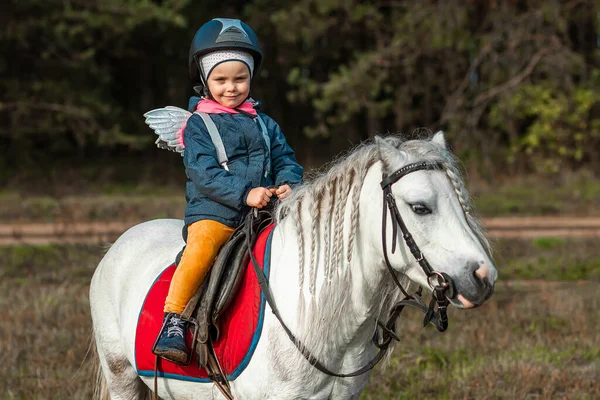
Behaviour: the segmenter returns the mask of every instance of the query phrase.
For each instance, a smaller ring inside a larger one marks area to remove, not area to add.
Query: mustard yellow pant
[[[179,264],[174,274],[165,303],[164,312],[173,312],[181,314],[189,301],[197,289],[203,282],[214,261],[219,250],[223,244],[227,241],[234,231],[234,229],[215,221],[209,220],[202,220],[188,225],[188,235],[186,247]]]

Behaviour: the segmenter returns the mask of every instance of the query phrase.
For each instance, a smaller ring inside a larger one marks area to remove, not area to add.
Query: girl
[[[191,110],[208,114],[218,130],[229,160],[225,167],[219,164],[216,148],[212,141],[206,125],[200,115],[194,113],[188,120],[183,133],[185,147],[184,160],[187,178],[185,223],[187,227],[187,245],[172,280],[164,309],[166,321],[155,346],[155,354],[175,362],[184,363],[187,357],[185,338],[188,323],[179,317],[191,297],[204,280],[220,248],[228,239],[251,207],[263,208],[274,194],[282,200],[290,195],[293,186],[302,181],[303,170],[276,122],[264,114],[258,115],[255,102],[249,99],[250,84],[261,64],[262,52],[256,35],[248,25],[238,20],[217,18],[204,24],[195,34],[189,53],[189,69],[192,80],[198,84],[193,88],[201,97],[191,97],[190,102]],[[278,189],[267,189],[274,184]]]

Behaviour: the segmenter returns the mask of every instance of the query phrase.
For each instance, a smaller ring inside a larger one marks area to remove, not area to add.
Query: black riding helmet
[[[199,58],[203,55],[216,50],[225,50],[229,49],[242,50],[247,52],[254,58],[254,70],[252,76],[256,76],[262,60],[262,52],[258,38],[250,26],[237,19],[216,18],[206,23],[199,28],[194,36],[190,48],[188,61],[190,77],[194,83],[201,83],[202,88],[194,87],[197,92],[207,86],[199,66]]]

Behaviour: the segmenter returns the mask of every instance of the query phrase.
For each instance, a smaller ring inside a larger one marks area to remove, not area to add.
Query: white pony
[[[459,308],[472,308],[481,304],[491,296],[497,272],[490,258],[489,246],[480,226],[469,211],[469,199],[452,154],[446,148],[443,132],[429,140],[404,141],[397,137],[390,137],[362,145],[335,163],[324,173],[300,187],[277,209],[277,223],[272,240],[269,282],[274,300],[287,326],[315,357],[331,371],[342,373],[354,371],[369,363],[377,351],[372,341],[377,319],[385,320],[390,309],[402,296],[388,273],[382,246],[382,178],[411,163],[422,161],[441,163],[443,169],[414,171],[396,182],[392,193],[404,222],[434,270],[445,273],[453,280],[457,296],[449,300]],[[134,360],[134,348],[136,325],[145,296],[154,280],[173,260],[184,244],[181,235],[183,220],[162,219],[143,223],[128,230],[115,242],[99,265],[93,277],[90,290],[90,301],[104,397],[112,399],[145,399],[153,385],[153,378],[137,376]],[[248,366],[231,384],[232,394],[239,399],[357,399],[367,383],[370,373],[351,378],[340,378],[327,375],[314,368],[292,343],[273,314],[267,311],[259,341]],[[159,378],[158,395],[165,399],[213,399],[223,398],[213,383],[201,383]],[[402,282],[429,288],[426,275],[400,237],[395,252],[388,251],[390,263]],[[392,243],[392,226],[389,212],[385,238]]]

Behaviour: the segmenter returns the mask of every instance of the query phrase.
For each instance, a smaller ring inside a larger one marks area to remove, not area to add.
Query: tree
[[[463,158],[476,160],[492,172],[505,165],[531,169],[556,163],[556,157],[572,166],[599,159],[592,152],[600,143],[597,131],[598,117],[589,114],[598,102],[596,28],[593,23],[598,5],[590,1],[548,2],[537,1],[479,2],[472,1],[452,2],[429,1],[419,2],[390,1],[367,4],[355,0],[333,1],[302,0],[275,13],[272,18],[285,45],[305,50],[304,54],[288,59],[288,80],[294,89],[287,95],[292,102],[309,103],[314,110],[314,123],[305,129],[308,136],[332,136],[344,134],[356,127],[365,134],[389,131],[410,131],[419,126],[448,129],[455,149]],[[528,100],[517,102],[525,93]],[[561,109],[549,113],[547,107]]]
[[[278,121],[302,160],[315,166],[371,135],[399,131],[412,136],[421,134],[420,127],[446,130],[454,150],[469,164],[491,174],[500,171],[554,170],[565,167],[600,166],[600,160],[593,150],[599,148],[599,78],[597,0],[544,1],[516,0],[485,2],[470,0],[451,2],[429,0],[421,1],[298,0],[294,2],[211,0],[196,3],[189,0],[55,0],[51,1],[13,0],[3,7],[0,70],[0,137],[3,141],[1,165],[36,165],[77,154],[81,159],[117,155],[124,151],[153,152],[152,137],[140,116],[147,110],[169,104],[185,107],[192,88],[187,75],[187,48],[197,27],[214,17],[244,18],[261,37],[265,53],[263,68],[254,81],[252,95],[264,101],[264,109]]]

